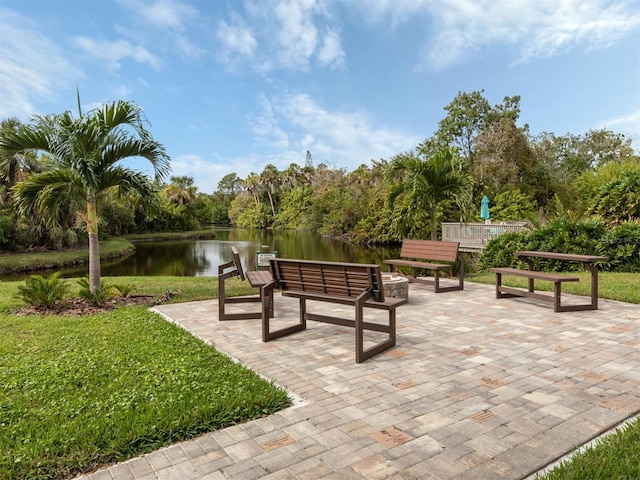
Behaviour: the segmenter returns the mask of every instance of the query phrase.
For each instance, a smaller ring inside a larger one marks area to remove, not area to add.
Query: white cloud
[[[640,28],[640,10],[624,0],[547,0],[525,1],[501,0],[465,0],[405,1],[379,0],[371,3],[357,2],[349,5],[359,10],[369,22],[377,25],[384,24],[396,29],[402,23],[417,17],[421,18],[425,27],[424,62],[435,68],[445,68],[457,63],[488,46],[506,46],[516,51],[515,63],[536,58],[554,56],[576,49],[593,49],[604,48],[622,39]]]
[[[172,176],[188,175],[192,177],[201,192],[210,193],[217,190],[217,184],[224,175],[236,172],[240,178],[245,178],[252,172],[259,174],[268,163],[283,171],[292,163],[304,166],[307,149],[312,153],[315,166],[322,163],[334,168],[346,168],[349,172],[363,164],[369,165],[372,159],[389,158],[398,153],[415,148],[422,138],[412,134],[374,125],[374,120],[362,112],[332,111],[323,107],[306,94],[280,96],[270,99],[263,95],[258,98],[258,112],[248,117],[255,136],[253,140],[257,153],[249,153],[240,157],[222,157],[213,153],[209,159],[199,155],[178,155],[172,157]]]
[[[344,65],[345,57],[345,53],[341,47],[339,34],[335,30],[331,29],[327,33],[323,39],[323,43],[318,53],[318,60],[321,66],[329,66],[340,67]]]
[[[260,118],[275,131],[287,131],[290,148],[287,155],[273,163],[283,169],[291,162],[304,163],[304,153],[308,150],[312,151],[315,162],[352,169],[373,159],[388,158],[398,153],[415,148],[421,139],[412,134],[375,126],[373,120],[367,114],[360,112],[351,112],[331,111],[323,107],[306,94],[280,96],[268,102],[263,100],[262,105],[263,112]],[[270,130],[261,126],[263,133]]]
[[[105,40],[95,40],[85,37],[75,37],[73,40],[75,44],[93,57],[107,62],[110,69],[116,70],[120,68],[123,59],[131,58],[138,62],[147,64],[157,70],[162,64],[161,60],[144,47],[134,45],[126,40],[117,40],[113,41]]]
[[[0,117],[4,118],[14,116],[24,121],[34,113],[52,113],[36,111],[32,102],[53,100],[57,91],[68,87],[84,76],[83,72],[64,55],[54,39],[49,38],[42,34],[38,25],[8,9],[0,8],[0,31],[2,31],[2,42],[0,46],[0,104]]]
[[[265,96],[261,96],[259,100],[261,109],[260,113],[256,115],[250,114],[248,120],[256,137],[255,140],[259,143],[268,147],[286,150],[289,146],[289,139],[287,134],[279,125],[279,121],[275,114],[271,103]]]
[[[229,21],[220,21],[216,35],[222,46],[220,57],[224,62],[233,67],[244,61],[249,61],[250,66],[260,72],[270,72],[277,69],[306,71],[315,62],[323,67],[335,67],[344,65],[344,55],[338,30],[330,23],[331,19],[321,0],[270,0],[261,2],[250,1],[244,2],[242,15],[238,12],[231,12]]]
[[[232,173],[236,173],[240,178],[244,179],[252,172],[259,173],[263,170],[265,165],[269,163],[275,164],[276,157],[268,156],[249,155],[244,157],[234,158],[222,158],[216,154],[212,154],[211,159],[206,159],[199,155],[188,154],[172,157],[171,166],[171,176],[189,176],[193,178],[199,192],[210,194],[217,190],[219,181],[226,175]]]
[[[158,42],[147,39],[146,44],[156,44],[167,45],[180,53],[187,58],[198,59],[204,54],[204,50],[198,43],[191,40],[193,32],[197,27],[200,16],[199,11],[188,3],[177,0],[119,0],[119,4],[133,13],[133,28],[126,28],[122,26],[115,26],[117,32],[130,38],[145,38],[149,33],[162,36],[163,42]],[[168,36],[171,41],[165,41]]]
[[[226,49],[226,56],[231,58],[235,54],[245,57],[251,57],[258,44],[253,35],[250,29],[240,17],[233,15],[230,24],[224,21],[219,21],[218,28],[216,35]]]
[[[636,149],[636,150],[640,150],[640,109],[637,110],[603,122],[602,125],[597,126],[594,128],[604,128],[622,133],[629,138],[631,138]]]
[[[158,29],[165,29],[184,30],[187,23],[195,19],[199,12],[191,5],[182,1],[172,0],[119,0],[120,5],[133,11],[144,21]]]

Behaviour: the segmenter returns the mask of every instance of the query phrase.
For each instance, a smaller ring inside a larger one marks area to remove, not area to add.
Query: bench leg
[[[355,319],[354,323],[356,355],[356,363],[361,363],[370,358],[396,345],[396,316],[395,307],[389,310],[389,325],[375,324],[364,321],[364,307],[368,294],[363,294],[356,300],[355,309]],[[367,349],[364,348],[364,329],[387,333],[388,338]]]
[[[585,265],[586,269],[590,271],[591,275],[591,306],[594,310],[598,309],[598,269],[594,264]]]
[[[275,281],[262,287],[260,297],[262,304],[261,321],[262,319],[262,341],[265,342],[306,329],[306,320],[302,320],[297,324],[279,329],[280,330],[271,331],[270,326],[270,320],[273,316],[272,313],[274,309],[273,302],[274,297]]]
[[[561,282],[556,281],[555,283],[554,281],[554,312],[558,312],[561,311]]]
[[[364,303],[366,299],[365,295],[360,297],[356,302],[355,309],[355,322],[354,326],[355,332],[355,351],[356,363],[361,363],[365,360],[364,355],[364,340],[363,317]]]

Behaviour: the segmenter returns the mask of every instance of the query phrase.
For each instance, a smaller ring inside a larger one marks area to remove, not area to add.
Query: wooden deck
[[[442,241],[459,242],[459,251],[472,252],[480,252],[489,241],[505,233],[519,232],[527,229],[527,222],[500,222],[496,223],[442,223]]]

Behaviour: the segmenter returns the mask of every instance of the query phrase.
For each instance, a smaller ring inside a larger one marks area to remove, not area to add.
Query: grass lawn
[[[21,302],[13,297],[23,282],[0,282],[0,418],[0,479],[60,478],[147,452],[175,441],[194,437],[205,432],[272,413],[289,404],[286,392],[232,361],[178,327],[141,307],[125,307],[106,313],[76,317],[30,315],[16,315]],[[562,465],[541,479],[640,478],[640,421],[634,421],[628,428],[608,438],[590,451],[574,458],[575,466]],[[217,297],[217,282],[208,277],[105,277],[105,284],[135,285],[135,292],[158,296],[169,290],[180,293],[171,298],[172,303]],[[639,275],[601,273],[600,278],[600,297],[640,304]],[[227,283],[233,295],[242,295],[253,291],[245,284],[233,279]],[[565,289],[569,293],[588,294],[585,280]],[[494,284],[492,275],[470,277],[469,281]],[[75,279],[68,279],[73,295],[79,290]],[[521,286],[516,278],[512,286]]]
[[[284,407],[290,402],[285,391],[232,361],[179,327],[168,322],[142,306],[121,308],[110,312],[79,317],[40,315],[19,316],[15,314],[19,301],[12,298],[21,282],[0,282],[0,417],[0,479],[60,478],[92,469],[98,465],[121,460],[222,427],[267,415]],[[183,292],[176,298],[190,300],[213,296],[215,280],[193,278],[135,278],[106,279],[106,283],[135,283],[141,293],[159,294],[169,289]],[[245,288],[239,288],[235,294],[244,293]]]
[[[563,461],[547,474],[535,476],[537,480],[600,480],[618,479],[623,480],[640,479],[640,421],[637,420],[629,423],[612,434],[602,438],[593,445],[583,449],[571,459]]]

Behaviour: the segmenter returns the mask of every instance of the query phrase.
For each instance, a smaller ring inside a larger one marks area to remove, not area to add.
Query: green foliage
[[[116,295],[117,293],[112,286],[108,286],[102,279],[98,288],[91,289],[89,279],[85,277],[77,281],[78,285],[80,285],[79,295],[89,301],[94,305],[99,306],[104,305],[109,297]]]
[[[274,221],[274,225],[289,228],[310,228],[308,212],[312,205],[312,198],[313,190],[311,186],[305,185],[300,185],[294,187],[284,194],[280,205],[280,209]]]
[[[523,232],[502,235],[490,241],[483,251],[478,262],[478,270],[483,271],[492,266],[511,267],[521,266],[512,253],[519,250],[532,250],[607,256],[610,260],[599,265],[601,271],[640,272],[640,222],[625,222],[616,228],[607,229],[604,220],[595,217],[581,222],[575,222],[565,217],[560,217],[552,221],[547,225],[530,232]],[[535,268],[545,271],[563,271],[582,270],[581,266],[574,262],[563,262],[555,260],[536,259]]]
[[[5,251],[14,250],[16,247],[16,240],[15,215],[9,206],[2,206],[0,209],[0,251],[5,250]]]
[[[236,219],[236,224],[241,227],[252,228],[265,228],[271,225],[272,221],[271,212],[269,206],[265,203],[261,203],[257,205],[253,204],[248,204],[246,208],[240,213]]]
[[[608,266],[611,271],[626,272],[640,272],[640,218],[639,220],[623,222],[606,231],[602,238],[602,242],[607,246],[606,253],[609,258]]]
[[[34,306],[49,309],[62,302],[68,292],[68,285],[59,277],[61,273],[57,272],[46,278],[40,275],[33,275],[26,279],[23,285],[18,287],[18,292],[16,297],[25,303]]]
[[[623,221],[640,220],[640,167],[639,169],[625,172],[621,177],[606,183],[599,188],[596,194],[588,213],[592,214],[599,215],[606,219],[609,225],[615,225]]]
[[[125,284],[121,283],[119,284],[115,284],[111,285],[111,288],[114,293],[122,297],[127,297],[138,288],[133,284]]]
[[[512,190],[508,190],[498,194],[491,200],[493,204],[490,206],[491,219],[498,221],[516,221],[529,220],[533,218],[536,212],[536,202],[528,195],[524,194],[517,188]]]
[[[127,234],[134,233],[137,229],[135,215],[130,205],[127,205],[117,198],[107,197],[100,206],[100,226],[99,231],[101,240],[106,239],[110,236],[121,236]]]
[[[422,146],[422,157],[411,153],[398,155],[394,158],[386,172],[386,177],[389,187],[388,200],[392,206],[398,197],[405,200],[406,213],[399,222],[406,224],[416,223],[420,218],[428,214],[432,240],[437,240],[437,220],[438,208],[442,208],[442,203],[448,200],[455,202],[463,214],[468,210],[471,201],[472,185],[472,179],[465,169],[465,163],[448,149],[441,149],[425,158],[426,152]]]

